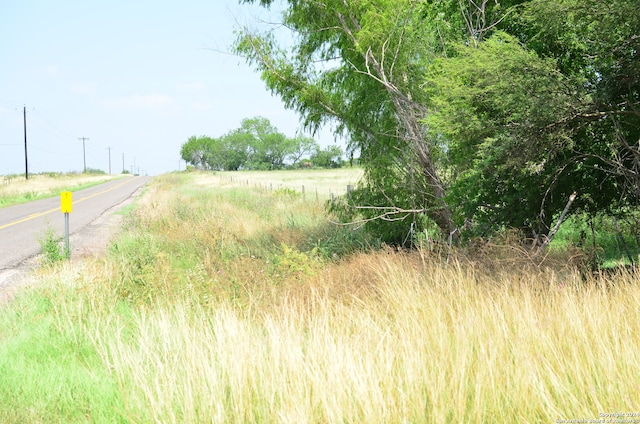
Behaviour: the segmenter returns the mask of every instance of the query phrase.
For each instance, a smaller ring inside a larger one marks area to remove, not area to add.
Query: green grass
[[[624,240],[624,245],[615,227],[611,216],[601,215],[594,217],[592,221],[593,227],[591,226],[589,218],[583,215],[573,216],[566,220],[558,232],[551,246],[554,251],[564,251],[576,247],[581,248],[590,261],[594,261],[600,268],[611,268],[630,265],[628,255],[629,253],[637,265],[640,252],[640,246],[638,238],[638,225],[634,214],[630,213],[627,220],[622,220],[619,224]]]
[[[118,391],[117,381],[103,365],[97,350],[83,330],[81,323],[68,321],[60,322],[61,316],[47,295],[34,293],[26,297],[17,299],[9,309],[0,314],[0,382],[0,396],[2,400],[0,408],[0,423],[41,423],[57,422],[64,423],[91,422],[125,422],[121,414],[125,410]]]

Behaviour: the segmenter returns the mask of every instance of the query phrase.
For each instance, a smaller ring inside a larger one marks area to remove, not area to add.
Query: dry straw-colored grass
[[[334,169],[322,169],[302,170],[294,172],[289,170],[269,171],[252,171],[220,172],[215,177],[218,181],[210,179],[211,183],[218,185],[221,179],[225,184],[244,185],[263,188],[268,190],[289,189],[302,192],[303,188],[307,196],[317,196],[321,199],[326,199],[332,195],[337,196],[345,194],[349,185],[354,186],[362,177],[364,169],[357,167],[345,167]],[[197,179],[203,184],[206,177]]]
[[[229,299],[208,307],[195,305],[186,295],[158,307],[133,311],[133,320],[114,312],[88,316],[85,326],[108,367],[116,375],[133,421],[187,422],[294,422],[298,423],[373,422],[551,422],[563,418],[596,419],[600,413],[637,410],[639,400],[636,381],[640,371],[639,293],[636,285],[624,284],[611,287],[566,285],[563,281],[506,273],[486,282],[484,272],[470,271],[460,264],[423,263],[412,255],[400,256],[382,252],[363,255],[330,267],[323,280],[301,281],[301,286],[279,287],[277,300],[267,304],[258,300],[243,308]],[[548,286],[543,296],[535,287],[542,284]]]
[[[132,422],[307,423],[339,423],[552,422],[563,419],[595,419],[606,413],[639,411],[640,405],[637,383],[640,373],[640,294],[636,274],[619,275],[615,280],[582,282],[578,274],[520,266],[514,261],[505,266],[489,266],[490,258],[443,261],[428,252],[400,252],[389,250],[360,253],[332,262],[310,262],[304,272],[284,273],[267,257],[252,257],[257,248],[250,241],[266,231],[277,247],[279,234],[301,230],[285,226],[288,220],[266,212],[243,210],[261,203],[260,197],[235,194],[236,209],[229,209],[235,196],[223,190],[192,197],[194,186],[177,180],[169,184],[158,183],[147,192],[130,230],[133,235],[140,229],[162,241],[151,256],[151,269],[135,284],[159,285],[152,302],[123,301],[122,286],[129,277],[120,259],[90,264],[82,272],[63,268],[59,277],[74,295],[61,291],[56,303],[61,328],[78,327],[91,340],[110,373],[116,378],[127,416]],[[289,208],[314,212],[306,204],[289,201]],[[175,268],[180,261],[190,263],[188,271]],[[225,250],[246,248],[224,259]],[[290,259],[310,258],[292,253]]]
[[[23,195],[28,193],[37,196],[53,193],[61,190],[88,184],[103,182],[118,177],[113,175],[72,174],[56,174],[54,175],[40,174],[29,175],[28,181],[22,177],[16,177],[10,180],[0,180],[0,197],[11,197]]]

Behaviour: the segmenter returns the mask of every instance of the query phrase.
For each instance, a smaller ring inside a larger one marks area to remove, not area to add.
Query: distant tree
[[[233,131],[234,136],[234,140],[239,141],[241,145],[246,146],[247,152],[247,156],[245,167],[249,169],[281,169],[285,164],[287,158],[296,151],[295,140],[288,138],[272,125],[268,119],[262,117],[246,118],[241,122],[241,127]]]
[[[236,170],[246,168],[253,139],[251,135],[241,132],[237,130],[233,130],[220,138],[219,155],[220,168],[224,170]]]
[[[214,140],[206,136],[197,137],[193,136],[188,139],[188,141],[181,146],[180,154],[182,159],[188,163],[199,169],[210,169],[211,167],[210,161]]]
[[[333,145],[326,148],[318,150],[315,154],[311,156],[310,160],[317,166],[325,168],[338,168],[343,166],[344,162],[342,158],[344,152],[337,146]]]
[[[281,169],[288,165],[296,165],[302,158],[311,156],[317,152],[318,146],[317,142],[311,138],[300,136],[289,138],[284,135],[265,118],[261,117],[243,119],[240,127],[231,131],[220,138],[213,138],[206,136],[192,136],[181,147],[180,156],[189,164],[199,169],[237,170],[242,169]]]
[[[291,152],[288,157],[288,160],[292,166],[297,166],[305,158],[310,158],[318,152],[319,148],[317,141],[312,138],[301,136],[297,136],[292,139],[294,151]]]

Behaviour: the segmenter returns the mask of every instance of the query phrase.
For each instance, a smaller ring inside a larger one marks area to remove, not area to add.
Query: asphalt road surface
[[[55,235],[64,236],[64,215],[61,211],[61,200],[58,196],[51,198],[0,209],[0,272],[18,267],[29,259],[39,254],[41,250],[40,241],[46,234],[49,228],[53,230]],[[130,198],[137,190],[150,181],[151,177],[138,176],[121,178],[78,191],[72,194],[73,206],[72,211],[69,215],[69,229],[71,235],[82,232],[84,228],[107,212]]]

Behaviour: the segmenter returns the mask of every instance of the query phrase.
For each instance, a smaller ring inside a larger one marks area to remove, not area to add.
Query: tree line
[[[583,0],[459,0],[287,0],[282,3],[282,26],[293,33],[281,43],[269,28],[263,32],[244,28],[239,33],[234,49],[260,72],[267,87],[300,115],[306,128],[313,130],[329,122],[349,143],[348,149],[359,151],[366,178],[350,196],[350,205],[343,210],[346,218],[363,218],[389,239],[405,237],[407,229],[436,227],[451,241],[465,235],[485,235],[506,228],[517,228],[542,244],[571,198],[575,199],[569,212],[616,213],[637,205],[640,195],[640,17],[637,0],[612,0],[604,2]],[[270,8],[274,0],[240,0]]]
[[[336,144],[322,149],[313,138],[302,136],[288,137],[282,133],[265,118],[261,117],[243,119],[240,127],[218,138],[206,136],[192,136],[181,147],[180,156],[189,164],[199,169],[216,170],[271,170],[287,168],[308,167],[338,168],[343,165],[343,151]]]

